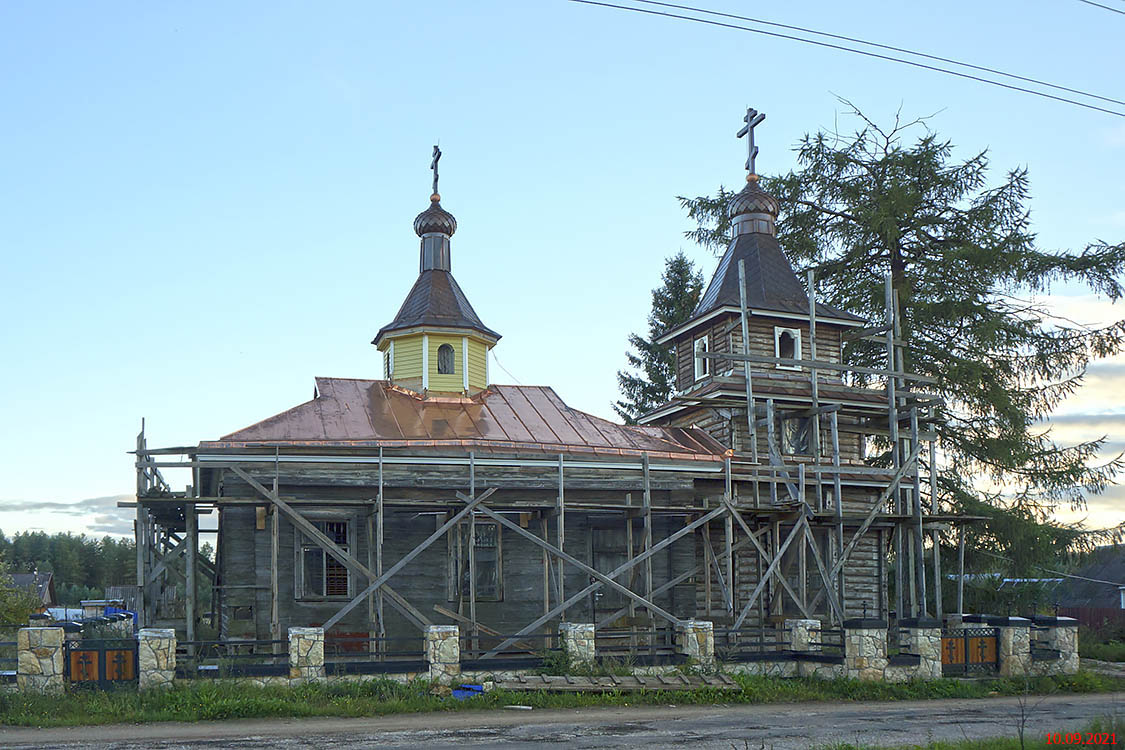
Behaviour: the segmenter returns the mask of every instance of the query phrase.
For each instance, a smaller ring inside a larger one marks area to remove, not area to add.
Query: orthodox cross
[[[441,149],[436,145],[434,145],[431,165],[430,167],[433,172],[433,193],[438,195],[438,182],[439,178],[438,169],[438,163],[441,157]]]
[[[765,119],[765,115],[752,108],[748,108],[744,120],[745,124],[743,128],[738,131],[737,138],[748,136],[748,158],[746,162],[746,169],[752,174],[756,174],[755,161],[758,151],[754,141],[754,128],[761,123]]]

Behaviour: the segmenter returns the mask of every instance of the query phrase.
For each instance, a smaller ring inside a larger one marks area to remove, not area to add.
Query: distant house
[[[37,597],[40,603],[39,612],[44,612],[49,607],[54,607],[58,604],[55,588],[53,573],[39,571],[30,573],[15,573],[10,576],[12,580],[14,587],[26,590]]]
[[[1090,562],[1076,571],[1073,576],[1056,590],[1056,599],[1060,614],[1077,618],[1083,624],[1090,627],[1102,627],[1113,624],[1125,627],[1125,545],[1109,545],[1098,549],[1091,555]]]

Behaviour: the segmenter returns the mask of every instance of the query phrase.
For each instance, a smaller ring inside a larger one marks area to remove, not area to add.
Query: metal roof
[[[380,330],[372,343],[377,345],[384,336],[390,332],[425,326],[470,329],[493,339],[500,339],[500,334],[485,326],[473,309],[467,298],[450,272],[436,269],[422,271],[394,319]]]
[[[750,309],[802,314],[807,314],[809,305],[808,297],[774,235],[754,232],[737,235],[723,255],[709,284],[692,314],[693,320],[723,306],[740,306],[738,267],[738,260],[745,261],[747,305]],[[822,303],[817,303],[817,317],[858,321],[864,320],[853,314]]]
[[[727,450],[702,430],[620,425],[568,407],[550,387],[495,385],[472,397],[425,397],[381,380],[316,378],[316,395],[312,400],[214,441],[200,442],[200,449],[262,446],[459,448],[492,451],[533,451],[570,454],[637,455],[648,453],[654,457],[689,460],[721,461]]]

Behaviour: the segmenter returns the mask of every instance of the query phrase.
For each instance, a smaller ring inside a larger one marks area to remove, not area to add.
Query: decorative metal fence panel
[[[67,682],[73,685],[103,688],[135,682],[139,673],[137,641],[129,639],[87,639],[85,640],[65,640],[64,645],[64,675]]]
[[[988,627],[963,627],[942,629],[942,666],[944,675],[986,674],[997,672],[999,667],[998,656],[998,628]]]

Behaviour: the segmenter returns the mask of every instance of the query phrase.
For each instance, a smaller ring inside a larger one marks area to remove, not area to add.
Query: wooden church
[[[550,387],[493,384],[487,361],[501,334],[481,321],[452,273],[456,219],[440,204],[435,147],[433,195],[413,224],[420,241],[418,277],[398,312],[371,341],[383,356],[383,379],[317,378],[313,399],[236,432],[186,448],[149,449],[141,433],[137,449],[137,542],[143,625],[175,623],[191,640],[202,617],[211,616],[223,639],[277,639],[291,626],[322,625],[331,633],[413,639],[426,624],[459,623],[469,632],[511,635],[495,649],[557,629],[559,621],[596,622],[601,632],[667,631],[687,619],[710,619],[723,629],[774,627],[786,617],[807,616],[837,623],[846,617],[925,612],[927,582],[916,564],[896,591],[914,595],[908,604],[888,601],[886,555],[921,562],[924,537],[940,524],[918,471],[918,457],[929,439],[927,402],[892,366],[884,372],[886,389],[852,388],[842,376],[841,346],[848,337],[879,335],[881,328],[812,299],[776,240],[779,203],[759,186],[751,158],[746,186],[731,203],[731,241],[692,317],[662,339],[677,352],[675,397],[630,427],[572,409]],[[872,435],[888,436],[901,447],[891,468],[873,468],[864,461],[864,442]],[[214,564],[198,557],[198,516],[218,513],[218,536]],[[183,618],[162,611],[163,588],[187,580]],[[190,467],[194,481],[185,491],[172,490],[160,470],[167,467]],[[214,612],[203,613],[193,594],[202,575],[216,592]],[[749,114],[743,133],[751,142],[757,118]]]

